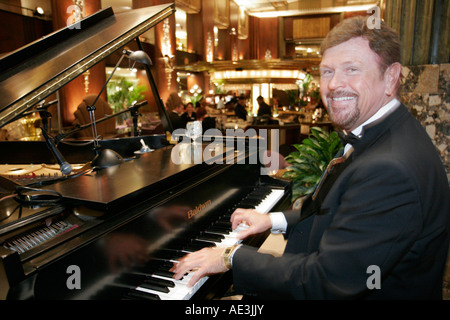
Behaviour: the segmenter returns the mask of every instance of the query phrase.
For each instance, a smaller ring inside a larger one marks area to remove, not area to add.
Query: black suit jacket
[[[181,115],[182,127],[182,128],[186,128],[187,123],[189,122],[196,121],[196,114],[194,111],[190,117],[187,112],[185,112]]]
[[[238,103],[237,103],[234,108],[236,117],[237,117],[246,121],[247,117],[247,112],[245,108],[246,107],[242,105]]]
[[[175,112],[170,112],[169,114],[169,118],[172,124],[173,130],[179,129],[181,128],[185,128],[185,124],[180,115],[179,115]]]
[[[277,259],[270,255],[257,253],[256,249],[245,246],[236,251],[233,260],[233,270],[234,284],[237,291],[247,295],[273,299],[438,299],[442,297],[442,280],[449,242],[450,208],[450,193],[448,180],[440,158],[434,146],[422,126],[409,112],[405,106],[401,106],[364,130],[362,139],[355,143],[351,161],[335,181],[321,202],[312,211],[307,207],[315,203],[306,201],[301,211],[312,215],[301,218],[298,211],[285,212],[288,223],[288,240],[284,255]],[[381,274],[381,289],[369,289],[367,282],[372,283],[374,273],[369,266],[377,266]]]
[[[267,104],[265,102],[261,102],[263,103],[259,104],[258,114],[256,115],[260,116],[267,115],[272,116],[272,114],[271,107]]]

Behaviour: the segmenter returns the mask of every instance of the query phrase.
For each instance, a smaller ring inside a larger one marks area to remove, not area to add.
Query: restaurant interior
[[[53,33],[108,8],[117,14],[145,7],[174,3],[175,12],[138,37],[142,48],[150,60],[149,64],[135,63],[122,59],[123,49],[134,51],[139,49],[133,41],[107,57],[38,104],[47,108],[45,118],[53,135],[69,133],[73,140],[92,139],[92,129],[74,130],[92,122],[86,110],[87,101],[101,93],[95,112],[96,119],[118,114],[97,125],[98,134],[104,139],[162,134],[172,138],[162,119],[181,104],[193,103],[195,109],[205,108],[208,116],[215,121],[214,127],[226,135],[227,130],[276,130],[280,153],[285,157],[295,150],[294,145],[299,144],[311,134],[311,129],[318,127],[330,134],[334,129],[320,96],[319,71],[321,42],[329,31],[342,20],[358,15],[381,19],[399,32],[402,48],[402,85],[398,96],[424,127],[440,154],[450,180],[450,107],[449,103],[450,67],[449,59],[450,47],[450,3],[443,0],[208,0],[0,0],[0,59]],[[43,113],[31,110],[27,115],[0,128],[0,141],[39,141],[44,139],[41,130]],[[247,116],[243,119],[236,116],[234,107],[240,97],[244,98]],[[270,115],[258,116],[258,96],[271,108]],[[145,100],[135,117],[122,110]],[[444,288],[450,290],[450,273],[447,269]],[[156,88],[148,80],[149,74],[155,80]],[[160,111],[160,101],[166,111]]]
[[[318,66],[320,62],[319,46],[328,31],[342,20],[355,15],[367,15],[382,19],[399,31],[403,47],[404,73],[401,97],[422,122],[439,150],[448,169],[448,104],[447,100],[449,47],[448,42],[448,1],[422,1],[364,0],[358,1],[336,0],[306,1],[242,0],[211,1],[193,0],[175,0],[175,13],[139,37],[152,63],[150,69],[160,97],[154,97],[143,64],[124,62],[114,71],[114,67],[120,58],[120,51],[91,68],[46,100],[59,102],[49,108],[51,129],[59,134],[89,121],[82,103],[86,96],[98,93],[108,77],[114,72],[101,96],[108,105],[96,109],[97,116],[119,112],[134,101],[146,100],[147,104],[140,108],[139,127],[142,134],[165,133],[155,101],[160,98],[169,113],[176,104],[190,102],[207,108],[209,116],[215,118],[218,130],[255,128],[280,129],[280,145],[287,146],[286,152],[309,135],[311,127],[317,126],[329,131],[333,129],[320,97]],[[81,19],[110,6],[117,13],[142,7],[174,2],[165,0],[86,0],[82,1],[18,0],[1,0],[0,7],[3,35],[0,45],[0,57],[68,25],[71,19]],[[39,128],[40,117],[38,113],[32,113],[18,121],[3,128],[0,136],[2,140],[33,140],[42,138]],[[132,135],[133,131],[131,115],[124,113],[100,125],[98,130],[104,137]],[[234,107],[238,96],[244,96],[248,119],[240,119],[235,116]],[[258,96],[262,96],[271,109],[270,117],[258,117]],[[91,136],[90,130],[81,130],[73,138]],[[7,25],[18,30],[10,30]]]

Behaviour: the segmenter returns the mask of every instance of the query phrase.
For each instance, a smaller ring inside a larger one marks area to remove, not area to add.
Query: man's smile
[[[347,96],[343,97],[333,97],[332,100],[338,102],[352,100],[356,99],[356,97],[354,96]]]

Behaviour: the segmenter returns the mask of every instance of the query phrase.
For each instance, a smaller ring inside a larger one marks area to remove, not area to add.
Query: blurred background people
[[[194,107],[192,102],[188,102],[185,107],[185,111],[181,116],[181,118],[183,122],[183,128],[185,128],[187,123],[196,120],[196,114],[194,111]]]
[[[239,96],[238,101],[236,104],[234,109],[236,117],[240,118],[238,119],[243,119],[245,122],[247,119],[246,100],[244,96],[240,95],[242,96]]]
[[[259,106],[258,112],[257,114],[259,117],[264,116],[272,117],[271,107],[265,102],[263,97],[261,96],[257,97],[257,99]]]
[[[196,111],[197,120],[202,122],[202,127],[203,135],[208,129],[212,129],[216,127],[215,119],[214,117],[210,117],[205,107],[201,107]]]

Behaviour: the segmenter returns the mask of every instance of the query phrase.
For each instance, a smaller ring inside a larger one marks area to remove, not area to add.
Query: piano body
[[[0,175],[0,299],[80,299],[84,300],[111,299],[209,299],[223,294],[231,285],[229,273],[204,278],[193,289],[185,287],[190,275],[178,281],[173,280],[168,269],[177,258],[206,246],[227,246],[236,243],[235,231],[231,231],[230,216],[236,207],[256,208],[262,212],[285,209],[290,203],[290,183],[261,174],[261,164],[252,160],[261,151],[260,144],[255,144],[247,138],[232,137],[201,144],[180,143],[175,146],[164,143],[164,136],[156,136],[115,139],[99,142],[104,147],[114,149],[127,159],[121,164],[98,170],[83,169],[67,176],[48,179],[19,180],[12,176]],[[114,14],[110,8],[84,20],[80,30],[65,29],[35,43],[1,60],[0,127],[20,118],[22,114],[99,61],[122,47],[174,12],[173,5],[163,5]],[[0,155],[0,162],[22,169],[52,160],[45,143],[24,141],[32,151],[21,157],[22,142],[2,141],[2,150],[11,150],[7,155]],[[87,168],[92,157],[91,149],[86,150],[79,146],[60,144],[61,152],[70,163],[85,163]],[[141,138],[155,151],[138,155],[133,153],[138,149]],[[267,234],[244,241],[251,245],[260,246]],[[171,124],[159,100],[160,113],[166,129]],[[38,56],[29,56],[29,50],[46,47],[53,44]],[[21,85],[26,76],[33,80]],[[55,45],[54,37],[61,39]],[[160,99],[155,91],[155,99]]]

